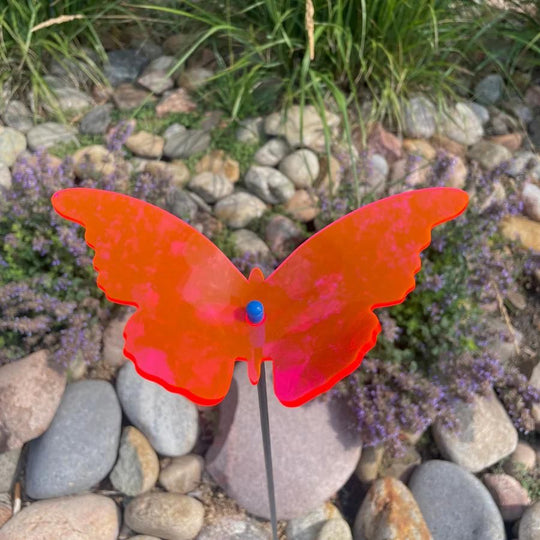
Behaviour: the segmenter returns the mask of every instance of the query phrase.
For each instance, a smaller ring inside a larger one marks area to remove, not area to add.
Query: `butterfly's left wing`
[[[288,257],[266,281],[259,294],[267,315],[264,357],[273,359],[275,393],[282,403],[289,406],[297,406],[325,391],[358,367],[366,352],[374,346],[381,327],[372,309],[401,303],[416,284],[414,276],[421,267],[419,253],[430,244],[432,228],[459,215],[467,207],[468,197],[464,191],[450,188],[431,188],[403,193],[372,203],[341,218],[313,236]]]
[[[126,195],[94,189],[73,188],[57,192],[52,199],[53,206],[61,216],[85,226],[86,230],[85,240],[95,251],[94,266],[98,273],[98,285],[112,301],[137,307],[137,311],[129,320],[124,331],[126,356],[133,360],[139,373],[174,392],[180,393],[203,405],[215,404],[225,396],[230,386],[235,359],[247,358],[251,353],[248,328],[244,320],[244,307],[247,301],[247,281],[219,249],[200,233],[174,216],[157,207]]]

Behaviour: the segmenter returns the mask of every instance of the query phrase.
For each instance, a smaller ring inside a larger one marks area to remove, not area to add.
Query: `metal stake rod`
[[[277,522],[273,474],[269,420],[267,396],[265,362],[261,363],[261,373],[259,381],[257,385],[259,405],[261,429],[263,443],[267,484],[272,530],[273,540],[278,540],[277,527]]]

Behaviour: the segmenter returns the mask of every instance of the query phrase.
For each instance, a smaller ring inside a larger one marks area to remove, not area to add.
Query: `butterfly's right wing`
[[[431,188],[403,193],[372,203],[343,217],[311,237],[286,259],[266,281],[260,295],[267,315],[264,356],[273,360],[275,393],[283,404],[296,407],[325,391],[358,367],[365,353],[374,346],[381,327],[372,309],[401,303],[415,286],[414,276],[420,269],[420,252],[430,244],[432,228],[459,215],[467,206],[468,196],[464,191],[448,188]]]
[[[98,273],[98,285],[113,302],[137,306],[137,311],[129,320],[124,330],[126,356],[133,360],[139,373],[173,392],[181,393],[199,404],[210,405],[219,402],[229,390],[235,360],[251,355],[248,329],[243,318],[247,281],[218,248],[192,227],[161,209],[137,199],[113,192],[83,188],[74,188],[56,192],[52,199],[55,210],[63,217],[86,227],[85,241],[95,250],[94,266]]]

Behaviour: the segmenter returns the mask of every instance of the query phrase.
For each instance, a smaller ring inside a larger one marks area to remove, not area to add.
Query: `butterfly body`
[[[98,285],[112,301],[138,307],[124,329],[125,354],[134,361],[140,374],[203,405],[211,405],[221,401],[229,389],[235,361],[247,361],[249,378],[254,385],[258,381],[261,362],[272,361],[275,394],[286,406],[298,406],[323,392],[358,367],[365,354],[375,343],[380,326],[373,309],[400,303],[415,286],[414,276],[420,268],[419,254],[429,244],[432,227],[459,215],[466,208],[468,197],[463,191],[447,188],[434,188],[408,192],[375,202],[350,213],[311,237],[296,250],[267,278],[256,268],[247,280],[212,243],[189,225],[161,209],[125,195],[86,188],[74,188],[55,193],[52,203],[59,214],[86,227],[86,242],[96,250],[94,266],[98,272]],[[255,300],[264,311],[252,320],[248,307]]]

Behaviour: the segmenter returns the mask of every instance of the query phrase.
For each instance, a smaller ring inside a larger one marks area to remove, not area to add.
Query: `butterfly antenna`
[[[257,385],[259,406],[261,429],[263,444],[268,493],[271,521],[273,540],[278,540],[274,482],[273,475],[270,432],[267,395],[265,362],[261,363],[261,373],[259,381]]]

